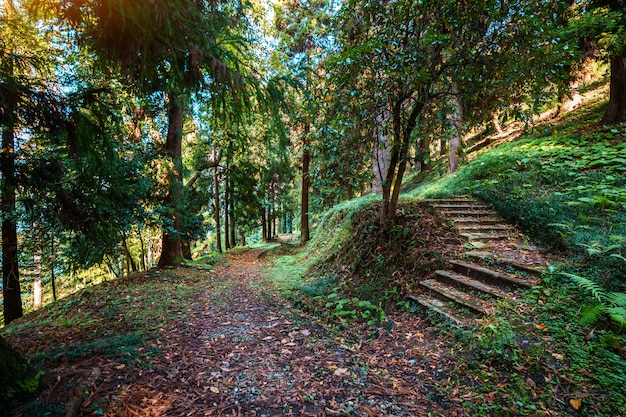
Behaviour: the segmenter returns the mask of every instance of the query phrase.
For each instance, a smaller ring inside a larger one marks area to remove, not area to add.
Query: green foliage
[[[618,332],[626,330],[626,293],[620,292],[608,292],[602,287],[590,279],[574,274],[562,272],[561,275],[568,277],[577,284],[580,288],[589,293],[596,299],[597,303],[591,304],[583,308],[580,323],[586,325],[594,325],[602,319],[607,316],[617,328]]]
[[[387,317],[384,311],[381,307],[366,300],[360,300],[355,297],[349,299],[343,298],[340,295],[342,292],[340,288],[336,286],[331,293],[325,296],[319,296],[315,299],[322,301],[324,308],[328,309],[330,315],[343,321],[356,320],[363,320],[369,325],[377,325],[385,322]]]

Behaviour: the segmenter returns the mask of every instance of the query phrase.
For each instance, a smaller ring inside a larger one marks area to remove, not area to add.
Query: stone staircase
[[[448,269],[435,271],[433,276],[419,283],[420,290],[408,296],[424,308],[441,316],[456,324],[465,325],[476,325],[482,317],[491,315],[495,312],[498,301],[507,298],[514,301],[519,295],[519,291],[531,288],[539,283],[541,274],[546,261],[539,250],[524,243],[523,236],[512,226],[507,224],[487,205],[466,197],[424,201],[430,206],[443,218],[451,222],[469,250],[461,254],[459,259],[448,260]]]

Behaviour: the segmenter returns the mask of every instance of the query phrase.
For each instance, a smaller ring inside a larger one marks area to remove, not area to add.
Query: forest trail
[[[449,415],[454,409],[454,398],[444,399],[446,381],[453,365],[443,335],[434,332],[426,321],[414,316],[390,317],[394,323],[393,331],[377,333],[363,325],[361,339],[346,340],[339,334],[329,332],[312,317],[294,308],[277,294],[261,271],[265,261],[262,250],[244,250],[224,257],[228,261],[218,263],[213,271],[183,268],[134,276],[115,284],[108,283],[103,290],[137,286],[149,281],[154,285],[142,286],[142,291],[156,291],[156,294],[143,294],[143,300],[168,297],[154,280],[169,281],[168,285],[187,287],[188,295],[178,310],[168,307],[167,315],[143,346],[126,355],[106,354],[97,349],[90,355],[76,358],[59,352],[60,361],[46,366],[48,388],[39,395],[39,401],[58,404],[75,403],[76,415],[133,416],[318,416],[348,415],[365,416],[425,416],[429,413]],[[85,344],[97,332],[79,328],[59,343]],[[43,338],[28,347],[30,351],[40,352],[52,348]],[[138,297],[132,305],[143,308]],[[19,346],[19,337],[13,337],[10,341]]]

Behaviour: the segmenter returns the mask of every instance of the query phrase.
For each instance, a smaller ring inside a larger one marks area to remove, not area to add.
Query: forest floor
[[[23,334],[8,334],[9,342],[31,357],[40,358],[45,373],[46,389],[15,415],[192,416],[329,416],[338,415],[375,416],[463,416],[463,409],[454,407],[468,398],[455,398],[454,392],[442,396],[455,363],[451,346],[444,336],[418,315],[390,314],[392,329],[373,331],[364,325],[362,331],[353,331],[349,340],[293,306],[282,298],[262,273],[265,252],[259,248],[231,253],[211,271],[191,268],[149,272],[106,283],[101,290],[84,291],[70,299],[62,311],[51,310],[44,312],[35,325]],[[84,313],[91,316],[88,321],[80,316]]]

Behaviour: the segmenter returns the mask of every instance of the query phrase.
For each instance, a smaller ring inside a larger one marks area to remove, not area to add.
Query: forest
[[[0,415],[31,416],[295,415],[416,416],[620,416],[626,407],[626,11],[624,0],[517,1],[381,0],[0,0],[0,195],[1,232]],[[493,267],[502,287],[458,282]],[[444,303],[429,295],[449,284],[473,286],[467,294],[453,288]],[[492,223],[463,225],[467,216],[491,217]]]

